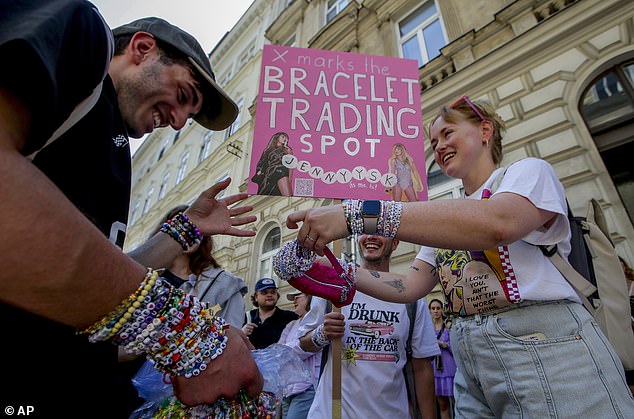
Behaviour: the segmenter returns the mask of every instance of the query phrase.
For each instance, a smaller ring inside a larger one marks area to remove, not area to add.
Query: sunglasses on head
[[[474,104],[472,103],[466,95],[464,95],[461,97],[448,107],[452,109],[458,104],[463,101],[467,104],[482,121],[486,121],[487,120]]]

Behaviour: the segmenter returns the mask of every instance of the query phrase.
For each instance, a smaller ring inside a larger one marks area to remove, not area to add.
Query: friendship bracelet
[[[223,319],[213,316],[207,304],[177,288],[172,287],[167,281],[159,277],[157,271],[149,270],[138,289],[106,316],[81,333],[89,334],[88,341],[95,342],[109,340],[136,355],[145,353],[147,358],[154,360],[156,370],[172,375],[182,375],[187,378],[198,375],[207,368],[207,363],[222,354],[227,344],[227,337],[224,331],[229,327]]]
[[[131,309],[134,311],[139,304],[134,305],[139,299],[141,297],[145,298],[148,290],[147,285],[151,288],[158,277],[158,272],[148,269],[148,271],[140,285],[134,293],[124,300],[113,310],[103,318],[85,330],[80,332],[82,334],[92,334],[100,330],[113,327],[115,323]]]
[[[202,241],[203,237],[199,229],[183,212],[179,212],[169,220],[162,224],[160,231],[168,235],[178,242],[185,251],[198,244]]]
[[[155,418],[209,418],[224,419],[235,418],[268,419],[275,417],[279,402],[275,394],[271,392],[262,392],[255,398],[249,397],[243,389],[239,389],[237,398],[233,400],[228,400],[224,398],[219,399],[212,404],[203,404],[191,407],[184,405],[174,396],[171,397],[161,402],[158,409],[152,417]]]
[[[396,236],[402,214],[403,202],[387,201],[381,201],[381,214],[377,221],[377,230],[376,234],[384,237],[393,238]]]
[[[287,282],[291,279],[301,275],[310,269],[317,257],[316,253],[309,250],[300,244],[298,240],[295,239],[286,243],[272,259],[273,269],[280,279]]]
[[[364,228],[363,220],[361,212],[362,205],[362,201],[358,200],[346,200],[342,203],[344,210],[344,214],[346,219],[346,223],[348,230],[351,234],[356,234],[358,235],[363,234],[363,226]]]
[[[323,330],[323,323],[322,323],[315,329],[313,331],[311,335],[311,340],[315,347],[322,349],[327,346],[328,346],[330,342],[327,337]]]

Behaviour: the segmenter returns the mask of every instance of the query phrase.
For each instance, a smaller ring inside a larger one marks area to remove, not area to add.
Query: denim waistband
[[[454,321],[459,320],[463,320],[467,321],[471,319],[480,318],[487,316],[495,315],[509,311],[537,305],[543,305],[575,303],[574,301],[568,300],[526,300],[516,303],[503,307],[481,313],[477,313],[468,315],[460,316],[455,316]]]

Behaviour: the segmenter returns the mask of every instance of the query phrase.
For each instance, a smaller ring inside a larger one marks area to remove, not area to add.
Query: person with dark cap
[[[278,308],[277,303],[280,296],[277,285],[274,279],[270,278],[261,278],[256,283],[254,292],[251,297],[252,303],[256,308],[247,312],[245,316],[245,323],[242,330],[247,336],[252,345],[257,349],[263,349],[274,343],[277,343],[284,329],[288,323],[299,318],[295,312]]]
[[[241,387],[253,397],[262,389],[262,378],[250,353],[251,345],[240,330],[226,326],[223,320],[212,316],[198,300],[167,284],[153,268],[169,266],[173,258],[212,233],[251,237],[256,233],[238,228],[255,220],[248,206],[236,206],[247,194],[215,197],[230,184],[229,178],[210,187],[185,211],[172,219],[148,242],[127,256],[121,251],[128,211],[131,179],[129,137],[140,137],[158,127],[182,128],[190,117],[208,129],[221,130],[230,125],[238,113],[236,105],[215,82],[208,58],[194,38],[160,18],[141,19],[111,31],[93,4],[79,0],[25,0],[0,2],[0,53],[14,63],[0,68],[0,216],[4,220],[0,248],[4,262],[0,274],[0,328],[4,334],[4,374],[10,382],[2,392],[3,406],[29,406],[36,417],[127,417],[129,412],[122,408],[116,376],[117,344],[145,355],[172,381],[176,396],[187,405],[211,403],[223,396],[233,398]]]

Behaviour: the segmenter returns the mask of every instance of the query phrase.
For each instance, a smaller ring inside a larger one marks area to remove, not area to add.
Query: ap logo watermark
[[[33,414],[35,410],[34,406],[5,406],[4,411],[5,415],[10,416],[29,416],[32,412]]]

